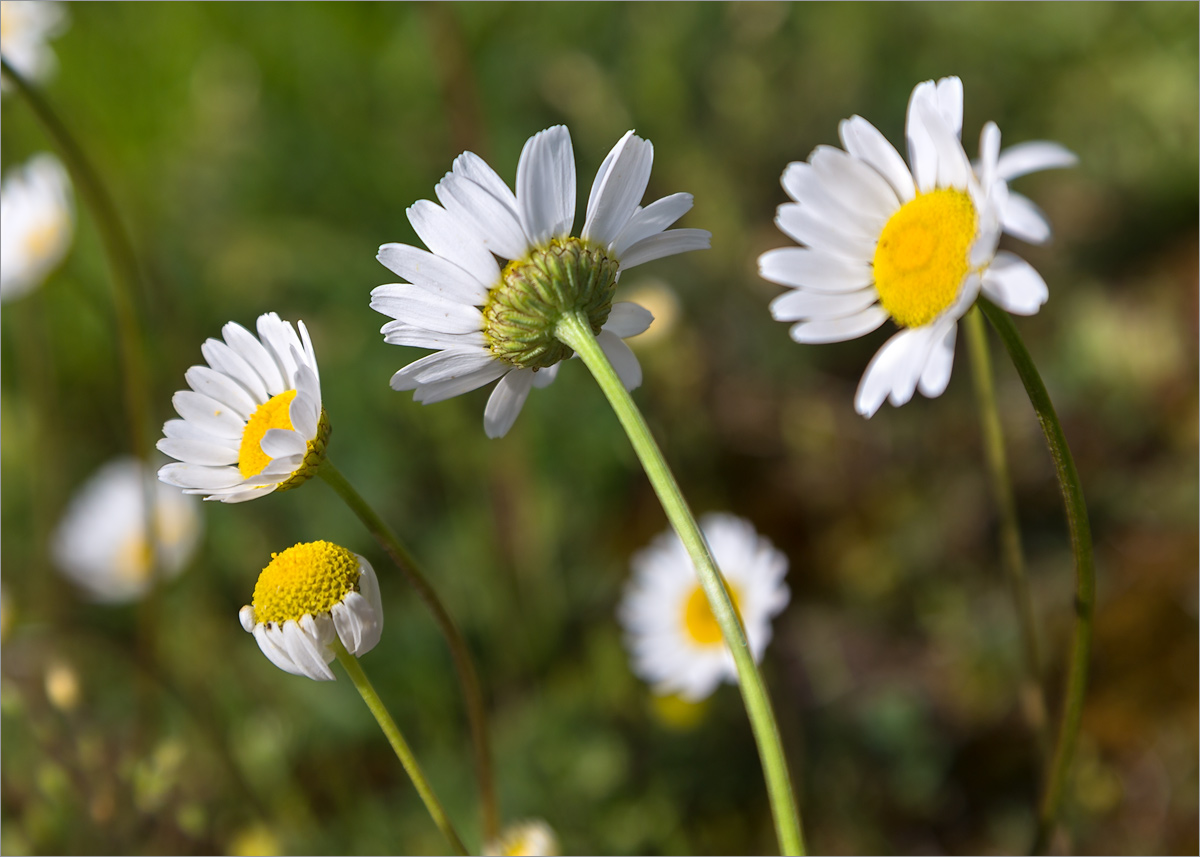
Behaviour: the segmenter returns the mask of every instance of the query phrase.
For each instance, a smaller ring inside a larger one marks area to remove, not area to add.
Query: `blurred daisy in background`
[[[736,668],[685,548],[673,531],[666,531],[631,558],[632,573],[618,611],[636,674],[652,685],[655,694],[674,694],[691,703],[709,696],[722,680],[736,682]],[[699,526],[724,577],[732,599],[744,626],[752,656],[758,662],[772,636],[771,620],[787,605],[791,595],[784,580],[788,567],[787,558],[745,520],[729,514],[715,513],[701,517]]]
[[[971,164],[962,146],[963,87],[957,76],[918,84],[910,97],[906,125],[909,165],[875,127],[858,115],[843,121],[838,128],[845,150],[819,145],[807,162],[788,165],[781,184],[795,202],[779,206],[776,225],[803,247],[771,250],[758,259],[761,277],[792,289],[771,302],[771,313],[779,321],[795,321],[790,336],[800,343],[826,343],[853,339],[874,331],[890,318],[901,328],[877,353],[865,371],[855,397],[855,409],[866,418],[874,414],[886,397],[895,407],[908,402],[917,388],[927,397],[940,396],[950,379],[958,321],[981,293],[1010,313],[1035,314],[1049,296],[1046,284],[1036,270],[1012,252],[996,250],[1002,232],[1037,244],[1048,240],[1051,231],[1044,216],[1030,200],[1008,190],[1007,182],[1030,172],[1073,165],[1076,156],[1055,142],[1027,142],[1000,152],[1000,130],[990,121],[982,130],[979,163]]]
[[[205,498],[234,504],[297,486],[314,474],[323,459],[331,427],[322,406],[318,369],[312,343],[303,322],[298,322],[299,332],[272,312],[258,317],[258,338],[234,321],[223,326],[224,341],[210,338],[200,348],[209,366],[191,366],[184,375],[191,389],[177,392],[171,401],[181,418],[168,421],[157,449],[179,461],[159,469],[159,478],[192,494],[207,494]]]
[[[0,302],[19,298],[39,286],[64,257],[72,239],[74,224],[71,185],[65,169],[55,156],[44,153],[35,156],[22,166],[10,171],[0,186]]]
[[[245,631],[252,633],[266,657],[283,671],[317,680],[335,680],[335,676],[327,665],[335,658],[334,640],[338,639],[348,652],[357,657],[373,649],[381,637],[383,622],[381,598],[376,574],[366,559],[328,541],[298,544],[275,555],[259,577],[251,605],[244,606],[238,615]]]
[[[628,131],[605,158],[593,182],[582,232],[572,238],[576,201],[576,177],[572,143],[566,126],[555,126],[533,136],[525,144],[517,167],[516,194],[477,154],[462,153],[434,191],[442,206],[422,199],[408,209],[409,221],[429,251],[403,244],[383,244],[377,259],[408,283],[382,285],[372,291],[371,307],[396,320],[381,327],[386,343],[438,349],[395,373],[390,384],[396,390],[415,390],[414,399],[429,405],[499,380],[485,408],[484,423],[488,437],[502,437],[512,426],[532,388],[548,386],[572,350],[555,338],[554,327],[564,312],[586,311],[597,340],[628,390],[638,387],[643,379],[640,364],[623,340],[647,330],[653,316],[636,303],[611,303],[621,272],[648,261],[710,246],[710,233],[700,229],[667,229],[692,207],[692,195],[678,192],[641,208],[653,162],[653,145]]]
[[[153,479],[153,472],[131,455],[108,462],[77,491],[52,537],[51,554],[58,569],[93,600],[110,603],[130,602],[143,596],[153,584],[155,572],[163,579],[174,578],[186,567],[198,544],[204,527],[197,500]],[[155,539],[147,535],[146,497],[154,498],[153,522]]]
[[[49,39],[58,36],[66,29],[68,22],[64,4],[55,0],[3,0],[0,4],[0,55],[22,75],[32,80],[42,80],[52,73],[58,64],[48,44]],[[2,87],[5,92],[9,85],[5,82]]]
[[[532,819],[511,824],[494,840],[485,843],[482,851],[483,855],[496,855],[500,857],[552,857],[560,853],[558,840],[553,830],[546,822],[539,819]]]

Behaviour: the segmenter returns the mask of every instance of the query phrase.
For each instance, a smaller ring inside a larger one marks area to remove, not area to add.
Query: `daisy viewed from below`
[[[676,694],[688,702],[697,702],[710,695],[722,680],[736,681],[735,666],[686,549],[673,531],[665,532],[631,558],[632,573],[618,611],[636,673],[651,685],[657,695]],[[788,559],[745,520],[729,514],[717,513],[703,516],[698,524],[724,577],[729,593],[744,626],[753,660],[759,661],[772,635],[771,621],[787,604],[791,596],[785,581]]]
[[[8,174],[0,187],[0,302],[20,297],[36,288],[62,260],[70,244],[74,225],[71,186],[66,170],[54,156],[44,153],[33,157],[28,163]]]
[[[1008,181],[1035,171],[1074,165],[1077,157],[1057,143],[1038,141],[1019,144],[1001,152],[999,127],[988,121],[981,134],[979,163],[969,162],[961,142],[963,88],[957,76],[917,84],[910,97],[906,123],[909,165],[875,127],[858,115],[839,123],[839,135],[846,150],[819,145],[807,162],[792,162],[782,175],[782,185],[794,202],[780,206],[775,222],[782,231],[804,246],[769,251],[759,258],[760,275],[791,290],[771,301],[771,313],[779,321],[795,321],[790,336],[800,343],[825,343],[853,339],[875,330],[890,318],[901,328],[877,353],[864,372],[855,397],[855,409],[866,418],[874,414],[886,397],[895,407],[906,403],[917,389],[930,398],[945,392],[951,372],[958,321],[981,293],[1013,314],[1034,315],[1049,296],[1046,284],[1035,269],[1012,252],[996,250],[1002,232],[1036,244],[1048,240],[1051,231],[1043,214],[1030,200],[1008,190]]]
[[[163,579],[171,579],[183,571],[199,543],[203,523],[197,500],[165,484],[146,480],[152,476],[138,459],[129,456],[112,460],[99,469],[74,496],[53,535],[51,549],[54,562],[61,572],[94,600],[109,603],[129,602],[140,598],[151,588],[155,572]],[[147,536],[146,496],[153,497],[154,539]]]
[[[184,375],[191,389],[177,392],[171,401],[181,418],[167,421],[158,448],[179,462],[166,465],[158,471],[161,480],[208,499],[234,504],[297,486],[314,474],[323,460],[331,426],[322,406],[318,368],[311,340],[303,322],[297,322],[299,331],[273,313],[264,314],[257,320],[258,337],[233,321],[223,327],[224,342],[210,337],[200,348],[208,366],[192,366]]]
[[[516,193],[478,156],[465,151],[434,190],[441,205],[422,199],[408,209],[409,221],[429,250],[402,244],[383,244],[377,258],[406,281],[373,289],[371,307],[395,320],[382,326],[386,343],[437,350],[396,372],[390,383],[395,390],[415,390],[414,399],[429,405],[499,380],[485,408],[484,423],[488,437],[502,437],[512,426],[532,387],[547,387],[572,350],[555,337],[555,324],[564,313],[584,311],[598,342],[627,389],[637,388],[643,378],[639,362],[622,339],[644,332],[653,320],[649,312],[634,303],[611,301],[621,272],[644,262],[710,246],[710,232],[696,229],[667,229],[693,206],[691,194],[677,192],[641,208],[653,161],[653,144],[628,131],[602,162],[591,189],[582,232],[572,235],[576,201],[575,163],[569,131],[556,125],[527,140],[517,166]]]
[[[31,79],[42,79],[54,70],[56,63],[55,58],[48,45],[49,39],[59,35],[66,28],[67,20],[64,4],[53,0],[3,0],[0,4],[0,55],[21,74]],[[4,81],[3,90],[7,91],[8,84]]]
[[[358,657],[373,649],[381,637],[383,622],[381,598],[376,574],[366,559],[328,541],[298,544],[275,555],[260,575],[251,605],[244,606],[238,615],[244,630],[253,634],[264,655],[283,671],[317,680],[335,680],[328,665],[336,655],[333,644],[337,638],[349,654]]]

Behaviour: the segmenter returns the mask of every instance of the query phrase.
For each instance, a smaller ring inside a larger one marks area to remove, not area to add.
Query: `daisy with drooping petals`
[[[673,531],[667,531],[631,558],[632,571],[618,615],[625,629],[635,672],[651,685],[657,695],[676,694],[691,703],[708,697],[722,680],[736,681],[736,668],[685,547]],[[790,593],[785,581],[788,559],[745,520],[729,514],[708,514],[699,519],[700,528],[723,575],[732,600],[744,626],[751,654],[758,662],[772,636],[771,621],[789,602]]]
[[[318,680],[336,679],[328,665],[336,655],[333,644],[336,637],[350,654],[359,657],[374,648],[380,640],[383,626],[382,604],[377,578],[368,560],[346,549],[325,541],[298,544],[273,556],[257,582],[252,605],[243,606],[238,616],[245,631],[252,633],[266,657],[284,671]]]
[[[1008,190],[1007,181],[1031,172],[1075,164],[1075,155],[1053,142],[1027,142],[999,152],[1000,130],[990,121],[982,129],[979,163],[970,163],[961,144],[963,89],[958,77],[920,83],[912,92],[906,120],[909,166],[876,128],[858,115],[843,121],[838,128],[845,150],[820,145],[805,163],[791,163],[782,175],[782,185],[794,201],[779,207],[776,224],[804,247],[770,250],[758,259],[761,277],[792,289],[772,301],[771,313],[778,320],[796,322],[790,336],[801,343],[826,343],[856,338],[875,330],[890,318],[902,329],[883,346],[869,364],[856,393],[855,408],[869,418],[887,398],[895,407],[906,403],[918,388],[927,398],[941,395],[951,374],[958,321],[981,293],[1010,313],[1034,315],[1049,295],[1046,284],[1034,268],[1011,252],[996,250],[1002,232],[1037,244],[1047,240],[1051,232],[1044,216],[1030,200]]]
[[[175,393],[172,403],[182,419],[169,420],[157,448],[179,461],[160,468],[159,478],[192,494],[206,494],[205,499],[236,503],[295,487],[313,475],[323,461],[331,427],[322,405],[318,368],[311,340],[303,322],[298,322],[299,337],[292,325],[270,312],[257,319],[258,338],[234,321],[224,325],[223,341],[210,338],[200,347],[208,366],[192,366],[184,376],[191,389]]]
[[[32,158],[29,162],[6,177],[0,187],[0,302],[20,297],[39,286],[64,257],[72,237],[74,221],[70,182],[65,169],[53,155],[43,153]]]
[[[57,568],[94,600],[113,604],[137,600],[151,588],[155,574],[167,580],[182,572],[195,551],[202,531],[202,520],[196,500],[171,487],[157,482],[147,486],[148,472],[139,459],[124,456],[107,463],[89,479],[72,500],[54,534],[50,548]],[[147,536],[146,496],[153,497],[154,509],[150,520],[155,530],[153,539]]]
[[[372,293],[371,307],[395,320],[382,327],[386,343],[438,349],[395,373],[390,382],[395,390],[415,390],[414,399],[429,405],[499,380],[485,409],[484,424],[488,437],[501,437],[511,428],[531,388],[547,386],[573,351],[555,337],[555,325],[564,312],[585,311],[599,343],[628,390],[640,385],[641,367],[623,339],[645,331],[653,317],[638,304],[611,302],[618,279],[623,270],[652,260],[710,246],[710,232],[694,229],[667,229],[693,206],[691,194],[675,193],[642,208],[639,203],[647,187],[653,159],[653,145],[628,131],[605,158],[592,185],[582,232],[572,237],[576,198],[574,157],[569,131],[557,125],[527,140],[517,167],[516,194],[477,154],[462,153],[434,191],[441,205],[423,199],[408,209],[408,218],[428,250],[401,244],[382,245],[378,260],[409,282],[379,286]]]
[[[5,0],[0,5],[0,55],[20,74],[34,80],[44,78],[54,70],[56,61],[47,41],[63,32],[67,23],[65,4],[54,0]],[[0,91],[7,91],[8,81],[0,81]]]

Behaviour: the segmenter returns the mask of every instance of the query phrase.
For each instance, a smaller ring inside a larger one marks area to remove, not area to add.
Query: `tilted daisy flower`
[[[167,421],[158,449],[179,461],[160,468],[159,478],[190,493],[207,495],[205,499],[236,503],[295,487],[314,475],[323,461],[331,427],[322,405],[318,368],[311,340],[303,322],[298,322],[299,337],[292,325],[270,312],[257,319],[258,338],[234,321],[223,326],[224,341],[210,338],[200,348],[208,366],[192,366],[184,375],[191,389],[177,392],[171,401],[181,418]]]
[[[372,293],[371,307],[395,320],[382,326],[386,343],[438,349],[395,373],[390,384],[397,391],[414,390],[414,399],[429,405],[499,380],[485,408],[484,423],[488,437],[502,437],[512,426],[532,387],[546,387],[573,351],[555,337],[555,325],[564,312],[585,311],[599,343],[628,390],[640,385],[641,367],[623,339],[645,331],[653,317],[637,304],[611,301],[621,272],[644,262],[710,246],[710,232],[694,229],[667,229],[693,206],[691,194],[675,193],[642,208],[639,204],[648,184],[653,158],[652,144],[628,131],[604,160],[592,185],[582,232],[572,235],[576,201],[574,156],[569,131],[557,125],[527,140],[517,166],[516,193],[480,158],[469,151],[459,156],[434,191],[441,205],[422,199],[408,209],[408,218],[428,250],[401,244],[382,245],[378,260],[409,282],[379,286]]]
[[[660,695],[677,694],[690,703],[709,696],[722,680],[736,681],[736,668],[685,547],[673,531],[667,531],[631,558],[632,573],[618,611],[632,658],[634,671]],[[759,661],[772,635],[771,621],[788,603],[791,594],[784,580],[788,566],[787,558],[747,521],[729,514],[717,513],[702,516],[699,526],[725,579],[732,600],[743,623],[752,656]]]
[[[544,820],[532,819],[511,824],[494,840],[485,843],[482,853],[486,855],[497,855],[501,857],[552,857],[560,853],[558,840],[553,830]]]
[[[55,69],[55,58],[48,45],[50,39],[60,34],[66,28],[67,20],[64,4],[55,0],[3,0],[0,4],[0,52],[5,60],[24,76],[35,80],[44,78]],[[7,92],[8,84],[5,80],[0,88]]]
[[[796,322],[790,336],[801,343],[828,343],[856,338],[875,330],[890,318],[901,328],[875,355],[862,377],[854,400],[858,413],[870,418],[886,398],[896,407],[907,402],[918,388],[926,397],[938,397],[947,387],[953,362],[957,323],[982,293],[1008,312],[1034,315],[1048,297],[1047,285],[1035,269],[1013,253],[996,249],[1002,232],[1038,244],[1051,235],[1046,218],[1030,200],[1008,190],[1008,181],[1034,171],[1073,165],[1077,158],[1060,144],[1042,141],[1022,143],[1000,152],[1000,130],[990,121],[982,129],[979,163],[969,161],[961,143],[963,88],[957,77],[917,84],[909,101],[906,124],[909,166],[876,128],[858,115],[843,121],[838,128],[845,150],[819,145],[807,162],[788,165],[781,184],[794,201],[780,206],[775,224],[804,247],[770,250],[758,259],[761,277],[792,289],[772,301],[771,313],[778,320]]]
[[[301,543],[274,555],[258,579],[252,605],[243,606],[238,616],[245,631],[252,633],[265,656],[285,672],[318,680],[336,679],[328,665],[336,655],[333,645],[336,638],[356,658],[376,647],[383,629],[382,605],[377,578],[367,559],[325,540],[309,543]]]
[[[71,186],[66,170],[54,156],[44,153],[35,156],[23,166],[10,173],[0,186],[0,302],[20,297],[36,288],[62,260],[70,244],[74,226]]]
[[[102,466],[75,494],[53,535],[50,548],[56,567],[93,600],[110,603],[130,602],[141,597],[150,589],[156,574],[165,580],[176,576],[188,565],[204,529],[198,501],[167,485],[152,480],[152,475],[139,460],[130,456],[116,459]],[[148,496],[154,499],[153,517],[146,515],[145,503]],[[148,520],[154,528],[153,539],[147,533]]]

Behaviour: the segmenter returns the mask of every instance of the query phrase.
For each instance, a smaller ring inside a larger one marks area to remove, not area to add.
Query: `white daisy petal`
[[[536,371],[532,383],[534,388],[542,389],[549,386],[556,378],[562,364],[561,362],[550,367],[540,369]]]
[[[782,177],[782,183],[789,196],[796,200],[811,218],[824,223],[827,229],[850,236],[866,244],[871,244],[888,217],[884,214],[864,215],[854,211],[851,202],[839,199],[836,187],[828,186],[811,163],[793,162],[787,166]]]
[[[573,151],[569,133],[565,126],[555,126],[537,134],[526,143],[519,160],[517,174],[517,198],[522,225],[532,244],[540,245],[552,238],[565,235],[570,231],[575,209],[575,171]]]
[[[519,258],[528,246],[528,242],[515,207],[515,197],[511,201],[511,205],[504,199],[498,198],[494,192],[459,173],[456,168],[465,155],[455,161],[456,171],[446,176],[435,188],[435,194],[449,212],[457,218],[471,225],[478,234],[483,245],[492,252],[506,259]],[[504,187],[511,198],[511,191]]]
[[[944,120],[947,127],[956,137],[961,138],[961,134],[963,118],[963,86],[961,81],[956,75],[938,80],[936,87],[937,108]]]
[[[391,284],[378,287],[372,291],[371,309],[396,319],[403,319],[406,323],[440,333],[463,334],[482,331],[482,316],[478,308],[471,305],[447,300],[419,287],[409,284]]]
[[[618,258],[622,258],[630,247],[640,241],[665,230],[691,209],[693,205],[693,196],[687,193],[676,193],[658,200],[645,207],[638,210],[632,215],[612,246],[612,250]]]
[[[384,335],[384,341],[389,344],[435,349],[462,348],[483,348],[487,346],[486,338],[481,330],[467,333],[444,333],[433,331],[402,321],[391,321],[382,326],[381,331]]]
[[[185,380],[193,390],[227,406],[243,420],[248,419],[259,404],[246,392],[245,388],[226,375],[206,366],[192,366],[185,373]]]
[[[829,294],[836,294],[859,290],[868,286],[873,282],[873,273],[869,264],[825,253],[808,248],[790,247],[768,251],[759,257],[759,273],[763,278],[781,285],[803,288],[807,290]]]
[[[979,176],[980,184],[985,188],[990,188],[997,177],[997,169],[1001,136],[998,126],[994,122],[988,121],[984,126],[981,132],[980,143],[980,158]]]
[[[886,311],[879,305],[873,305],[859,312],[843,317],[800,322],[792,326],[790,333],[793,340],[802,343],[819,344],[843,341],[860,337],[880,327],[889,317]]]
[[[992,301],[1007,311],[1019,315],[1034,315],[1048,298],[1048,288],[1043,278],[1031,265],[1019,257],[1007,251],[999,251],[983,276],[982,290]]]
[[[630,246],[620,261],[623,270],[654,260],[695,250],[708,249],[711,245],[711,233],[706,230],[696,229],[672,229],[643,239]]]
[[[836,189],[839,201],[861,215],[879,223],[880,227],[899,207],[900,203],[894,190],[880,174],[863,162],[840,150],[830,146],[818,146],[811,158],[811,163],[826,188]]]
[[[282,379],[282,387],[276,393],[292,388],[292,381],[298,365],[297,361],[292,355],[293,350],[299,351],[303,346],[292,325],[281,320],[275,312],[262,314],[257,320],[256,327],[260,340],[274,359]]]
[[[319,632],[315,626],[315,621],[311,615],[306,614],[299,623],[290,619],[282,625],[282,646],[302,675],[317,680],[332,681],[336,678],[327,665],[325,654],[318,639],[314,639]]]
[[[489,285],[499,280],[500,270],[495,257],[488,249],[477,232],[469,223],[451,214],[443,208],[427,200],[419,200],[408,209],[407,215],[418,236],[433,253],[456,264],[480,282]]]
[[[244,387],[253,399],[260,404],[271,397],[262,378],[245,359],[224,342],[210,337],[201,347],[202,356],[213,369],[226,375]]]
[[[240,439],[245,423],[234,409],[208,396],[186,390],[175,393],[172,399],[173,405],[180,416],[217,438],[228,439]]]
[[[586,221],[580,237],[605,246],[613,244],[639,205],[649,181],[653,160],[653,147],[651,143],[635,135],[630,131],[619,141],[610,154],[611,162],[606,161],[607,169],[603,165],[594,182],[589,199]]]
[[[608,330],[602,330],[597,336],[597,342],[605,353],[621,381],[627,390],[633,390],[641,385],[643,377],[642,369],[638,360],[629,347],[619,336]]]
[[[499,361],[493,361],[479,369],[454,378],[428,383],[423,383],[414,394],[414,400],[427,405],[442,401],[478,388],[499,378],[511,370],[508,365]],[[549,370],[542,370],[537,374],[542,374]]]
[[[777,297],[770,303],[770,309],[773,319],[781,321],[794,321],[802,319],[836,319],[858,314],[878,301],[878,295],[872,288],[841,294],[825,294],[804,290],[792,290]]]
[[[929,100],[922,100],[917,107],[918,113],[924,124],[925,129],[937,154],[936,187],[966,190],[971,168],[960,141],[934,103]]]
[[[418,360],[395,373],[392,378],[391,385],[393,389],[400,391],[414,389],[419,385],[447,380],[480,370],[495,360],[488,351],[471,349],[454,349],[434,353]]]
[[[936,88],[933,81],[926,81],[917,85],[911,94],[908,106],[906,122],[906,135],[910,166],[915,186],[920,193],[926,193],[935,188],[938,174],[938,155],[932,137],[926,127],[920,106],[936,98]]]
[[[484,415],[485,432],[489,438],[503,437],[510,430],[521,410],[532,386],[534,371],[527,369],[517,369],[507,373],[496,386],[488,400]]]
[[[912,174],[895,148],[871,123],[859,116],[853,116],[840,124],[839,133],[847,152],[874,168],[891,186],[901,203],[910,201],[915,195],[915,187]]]
[[[867,238],[842,232],[831,226],[827,218],[822,218],[808,206],[793,204],[785,204],[779,207],[775,222],[781,230],[798,242],[820,252],[859,262],[869,262],[873,257],[876,243]]]
[[[225,445],[197,440],[187,440],[165,437],[157,442],[156,447],[165,454],[181,462],[191,464],[211,466],[221,466],[237,464],[238,451]]]
[[[274,459],[285,456],[302,455],[306,452],[306,441],[297,432],[283,429],[269,429],[264,435],[261,444],[263,451]]]
[[[921,374],[918,386],[921,393],[928,398],[936,398],[944,392],[950,379],[953,363],[956,338],[957,322],[952,321],[944,325],[947,329],[940,337],[936,334],[933,336],[934,344]]]
[[[1009,191],[1003,211],[1002,224],[1004,232],[1033,244],[1042,244],[1049,240],[1051,233],[1049,222],[1039,207],[1023,195]]]
[[[305,675],[304,671],[294,662],[283,645],[283,633],[281,629],[258,625],[253,630],[254,637],[264,655],[276,666],[290,674],[301,676]]]
[[[997,165],[997,176],[1007,181],[1037,171],[1075,166],[1078,162],[1078,157],[1067,148],[1057,143],[1045,141],[1028,141],[1011,146],[1000,153]]]
[[[653,320],[653,316],[651,312],[638,304],[631,302],[618,302],[613,304],[608,318],[602,328],[623,339],[641,334],[649,328]]]
[[[930,332],[928,328],[911,328],[902,330],[887,341],[871,360],[860,382],[855,399],[855,407],[859,414],[868,418],[876,412],[885,399],[891,399],[894,405],[901,405],[910,399],[924,367],[924,358],[928,351]]]
[[[230,488],[242,482],[242,476],[236,467],[221,466],[217,467],[182,463],[172,463],[163,466],[158,472],[159,479],[167,484],[182,488],[203,491]]]
[[[381,245],[376,258],[388,268],[411,283],[453,302],[482,306],[487,296],[488,286],[454,263],[427,251],[407,245],[393,243]]]

